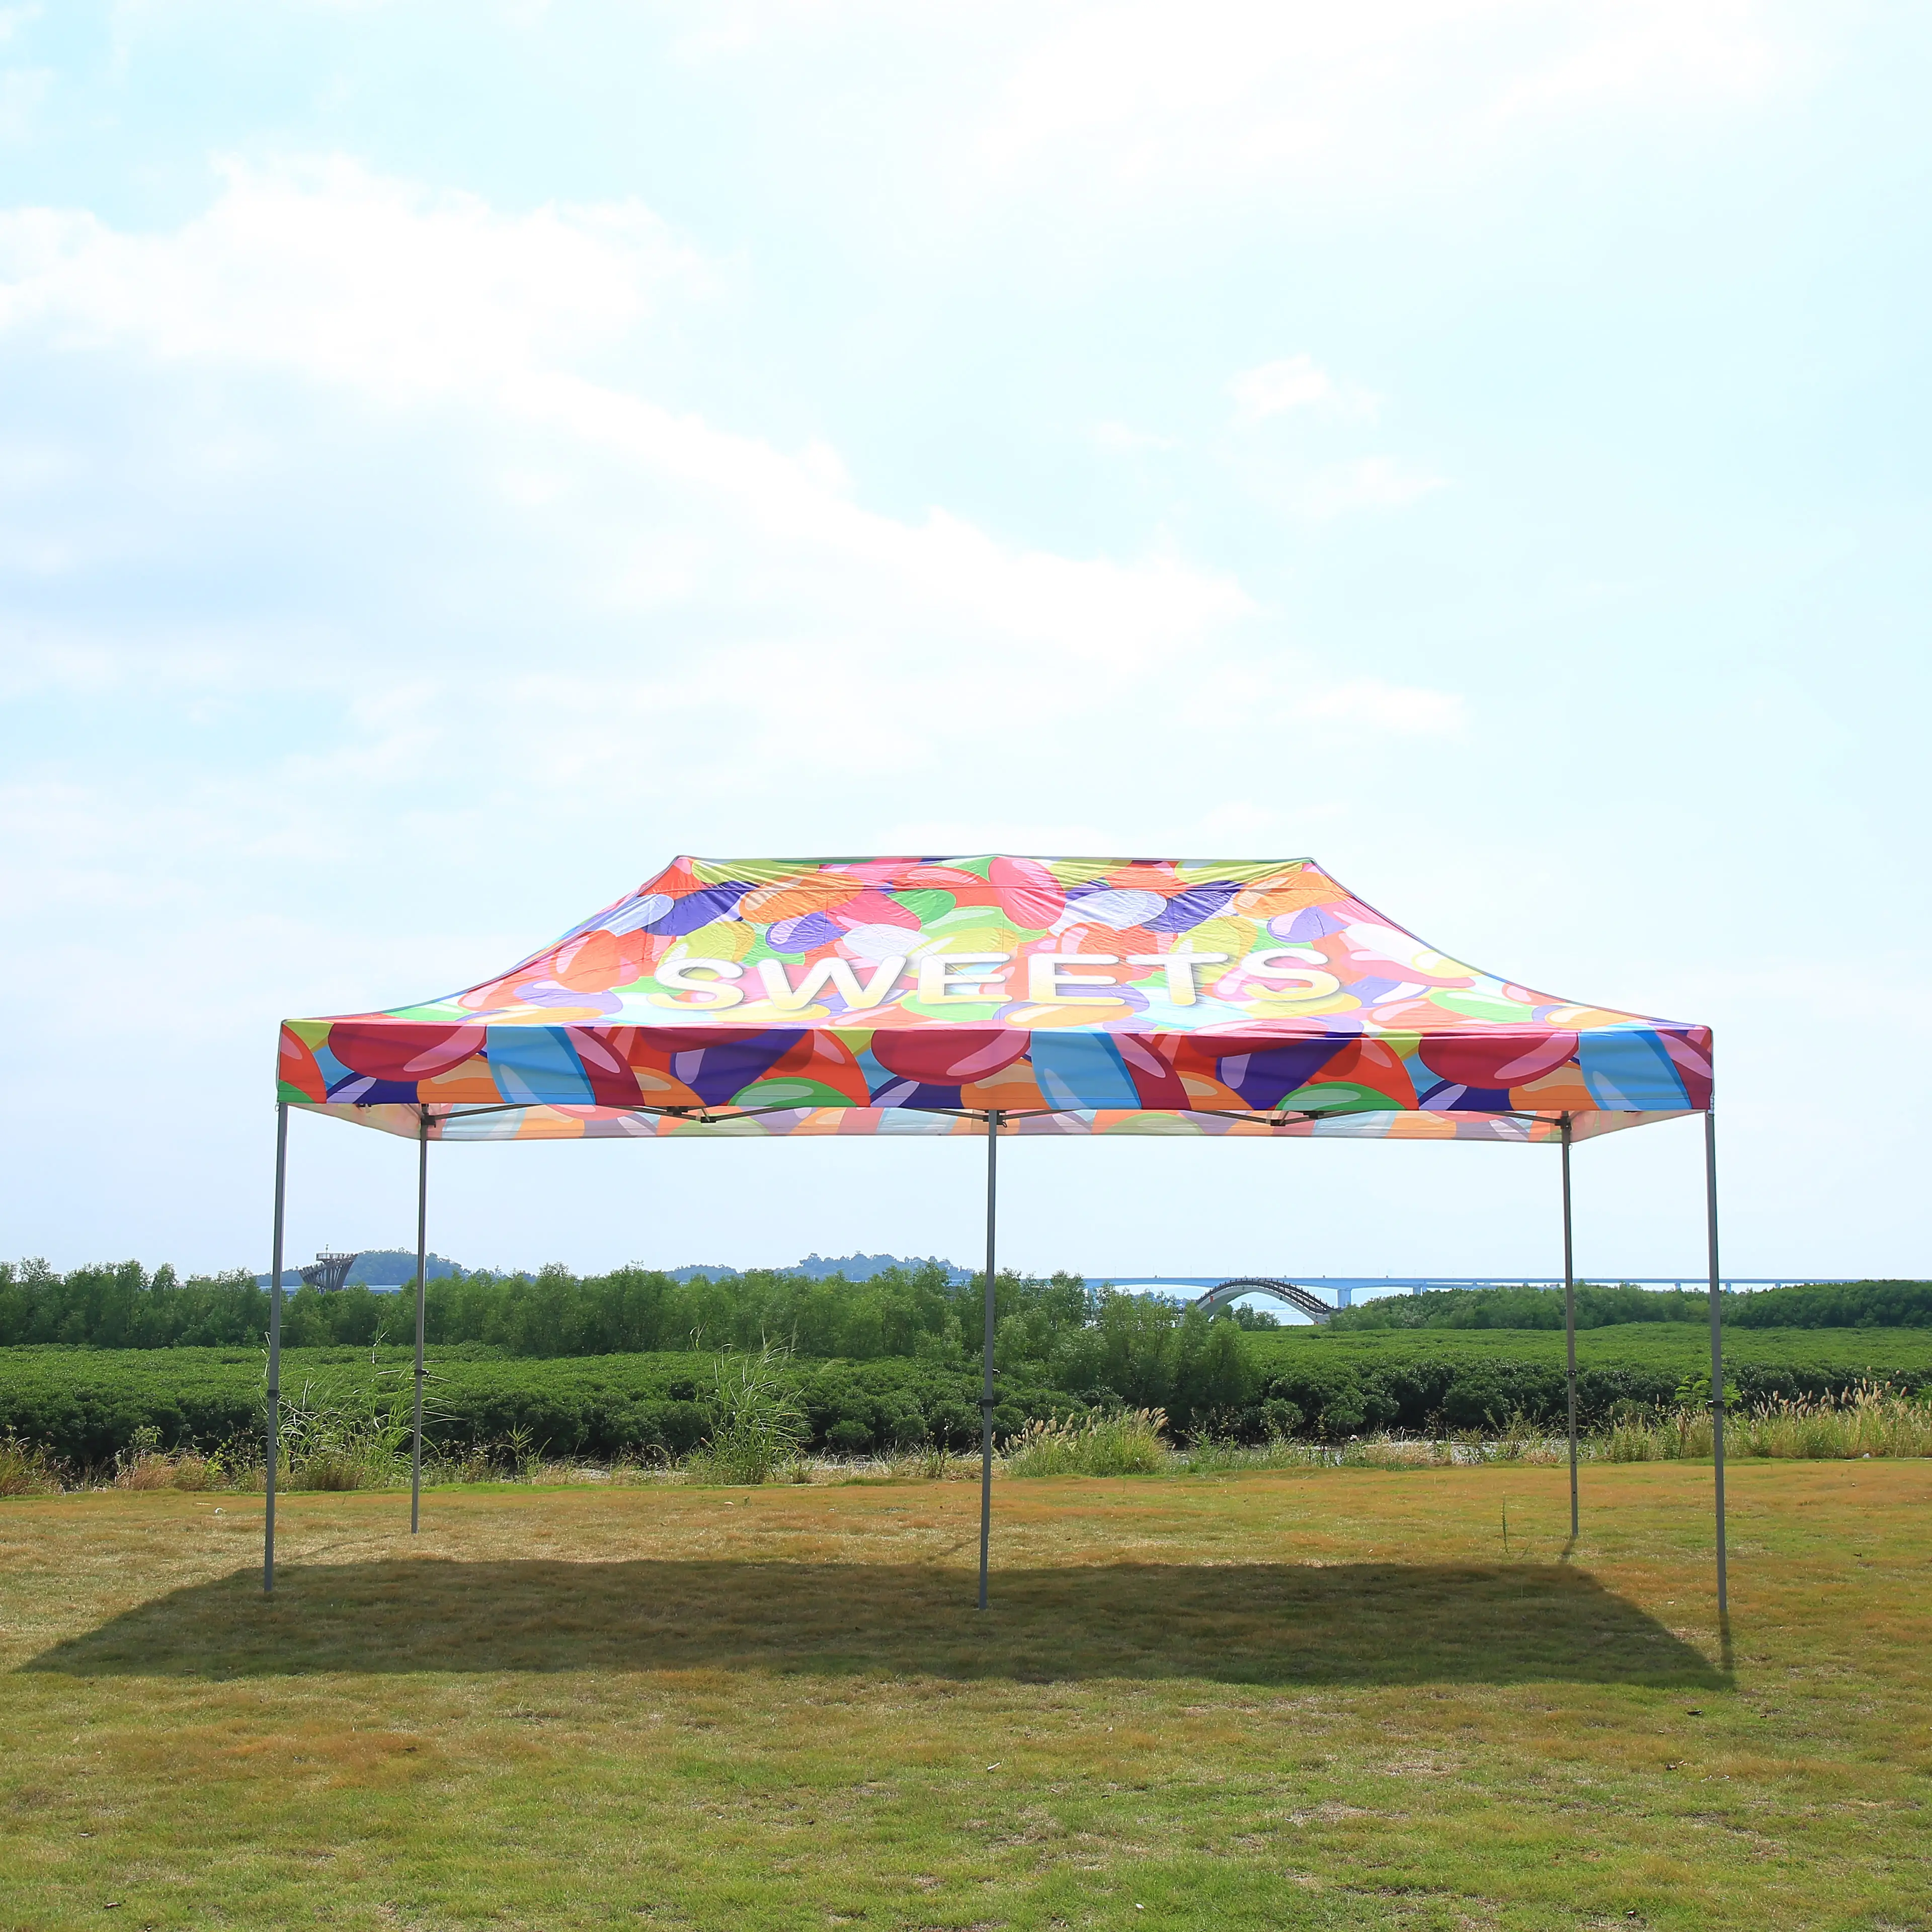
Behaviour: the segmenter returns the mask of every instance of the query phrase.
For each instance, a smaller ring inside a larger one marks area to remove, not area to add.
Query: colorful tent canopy
[[[1310,860],[1267,862],[982,856],[718,860],[684,858],[508,971],[446,998],[382,1011],[284,1022],[280,1042],[280,1099],[403,1135],[445,1139],[985,1132],[984,1114],[999,1109],[1005,1131],[1556,1141],[1567,1116],[1574,1138],[1711,1108],[1711,1032],[1540,993],[1442,954],[1349,892]]]

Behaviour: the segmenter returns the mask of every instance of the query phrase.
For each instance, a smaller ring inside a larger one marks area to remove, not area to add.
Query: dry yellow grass
[[[1932,1923],[1926,1464],[1753,1465],[1735,1472],[1732,1656],[1714,1618],[1706,1467],[1641,1464],[1587,1472],[1586,1539],[1566,1558],[1567,1483],[1554,1469],[1300,1470],[1214,1478],[1004,1482],[998,1491],[994,1610],[970,1610],[977,1497],[969,1485],[471,1490],[434,1493],[414,1544],[394,1494],[301,1495],[284,1502],[281,1589],[259,1597],[260,1502],[231,1493],[96,1492],[0,1504],[2,1925],[189,1927],[992,1926],[1911,1928]]]

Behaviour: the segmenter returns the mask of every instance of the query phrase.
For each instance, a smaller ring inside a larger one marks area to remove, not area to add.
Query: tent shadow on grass
[[[706,1670],[1030,1681],[1184,1678],[1262,1684],[1579,1682],[1719,1687],[1727,1680],[1701,1654],[1628,1600],[1568,1565],[1105,1564],[997,1570],[992,1611],[974,1612],[967,1573],[931,1564],[812,1563],[777,1560],[466,1561],[424,1559],[287,1565],[269,1602],[251,1569],[161,1595],[46,1651],[22,1668],[69,1675],[231,1677],[323,1673]]]

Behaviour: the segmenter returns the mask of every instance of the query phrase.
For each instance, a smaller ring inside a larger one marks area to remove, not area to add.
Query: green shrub
[[[1294,1402],[1275,1396],[1261,1403],[1258,1412],[1262,1432],[1269,1441],[1282,1441],[1292,1438],[1305,1420],[1301,1408]]]
[[[1566,1412],[1562,1332],[1240,1330],[1200,1322],[1190,1336],[1171,1322],[1114,1319],[1131,1342],[1114,1368],[1152,1377],[1187,1359],[1214,1364],[1230,1342],[1240,1352],[1245,1393],[1240,1402],[1208,1402],[1170,1418],[1184,1440],[1207,1433],[1250,1445],[1298,1436],[1337,1444],[1389,1431],[1413,1436],[1495,1432],[1518,1414],[1531,1426],[1560,1433]],[[485,1344],[434,1348],[424,1444],[430,1458],[452,1463],[482,1449],[503,1469],[500,1447],[524,1431],[534,1454],[551,1458],[663,1464],[689,1456],[709,1433],[708,1397],[722,1357],[680,1352],[561,1359],[506,1357]],[[0,1426],[76,1472],[110,1472],[145,1428],[162,1456],[221,1455],[238,1467],[261,1462],[263,1352],[257,1348],[97,1350],[52,1346],[0,1349]],[[978,1364],[890,1356],[862,1362],[792,1357],[778,1370],[808,1424],[803,1448],[896,1454],[925,1442],[962,1454],[979,1448]],[[1730,1336],[1726,1384],[1736,1417],[1775,1402],[1837,1402],[1868,1381],[1906,1394],[1932,1384],[1932,1330],[1900,1327],[1840,1331],[1737,1330]],[[1580,1424],[1586,1432],[1607,1431],[1618,1417],[1664,1414],[1709,1367],[1705,1335],[1684,1324],[1652,1324],[1600,1330],[1586,1339],[1578,1386]],[[1112,1382],[1019,1358],[999,1373],[994,1439],[1003,1444],[1031,1421],[1166,1406],[1158,1400],[1127,1400]],[[388,1378],[397,1393],[407,1390],[410,1351],[382,1348],[285,1350],[284,1389]],[[373,1482],[380,1473],[367,1457],[352,1457]]]

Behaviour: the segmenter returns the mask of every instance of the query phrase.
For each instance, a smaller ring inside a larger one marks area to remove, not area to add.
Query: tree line
[[[775,1270],[685,1280],[633,1266],[583,1276],[556,1264],[530,1276],[452,1275],[430,1280],[425,1294],[425,1338],[433,1345],[470,1344],[508,1356],[537,1358],[754,1348],[770,1340],[806,1358],[962,1362],[978,1355],[982,1318],[980,1281],[954,1281],[942,1263],[890,1268],[859,1282]],[[167,1265],[149,1273],[136,1262],[58,1272],[32,1261],[0,1265],[0,1346],[59,1344],[110,1348],[255,1346],[266,1336],[270,1296],[246,1270],[182,1279]],[[1205,1348],[1210,1330],[1225,1333],[1232,1348],[1240,1328],[1275,1325],[1268,1315],[1241,1309],[1210,1320],[1159,1298],[1120,1293],[1063,1273],[1042,1278],[1003,1271],[994,1289],[1000,1358],[1120,1388],[1113,1367],[1155,1345],[1186,1352]],[[1932,1326],[1932,1282],[1860,1282],[1724,1296],[1723,1320],[1738,1328],[1832,1328]],[[1329,1330],[1562,1328],[1564,1297],[1558,1289],[1502,1287],[1386,1297],[1336,1313]],[[353,1286],[331,1293],[308,1287],[285,1294],[282,1339],[289,1347],[401,1344],[414,1340],[413,1295]],[[1706,1295],[1582,1283],[1576,1290],[1578,1327],[1708,1321]]]
[[[1721,1321],[1726,1325],[1748,1328],[1834,1328],[1932,1326],[1932,1282],[1866,1280],[1790,1286],[1749,1294],[1726,1292],[1720,1294]],[[1562,1329],[1564,1325],[1564,1295],[1561,1288],[1507,1287],[1431,1291],[1420,1295],[1388,1295],[1338,1312],[1328,1325],[1336,1330],[1446,1329]],[[1634,1286],[1578,1282],[1574,1288],[1576,1325],[1580,1330],[1636,1323],[1708,1323],[1708,1290],[1659,1292]]]
[[[661,1271],[631,1267],[583,1277],[555,1265],[530,1276],[431,1279],[424,1294],[426,1341],[518,1358],[754,1349],[770,1341],[802,1358],[860,1360],[898,1358],[950,1366],[976,1359],[982,1342],[983,1278],[955,1283],[943,1263],[888,1268],[859,1282],[768,1270],[682,1282]],[[1162,1300],[1094,1288],[1067,1274],[1041,1279],[1003,1271],[995,1281],[996,1359],[1002,1368],[1027,1365],[1064,1387],[1106,1386],[1136,1400],[1214,1402],[1239,1396],[1241,1328],[1273,1324],[1267,1316],[1208,1317]],[[148,1274],[137,1262],[56,1273],[38,1262],[0,1265],[0,1345],[62,1344],[112,1349],[260,1345],[268,1327],[269,1295],[245,1270],[181,1280],[166,1266]],[[414,1340],[414,1297],[352,1286],[330,1293],[308,1287],[285,1294],[281,1338],[289,1348],[404,1344]]]

